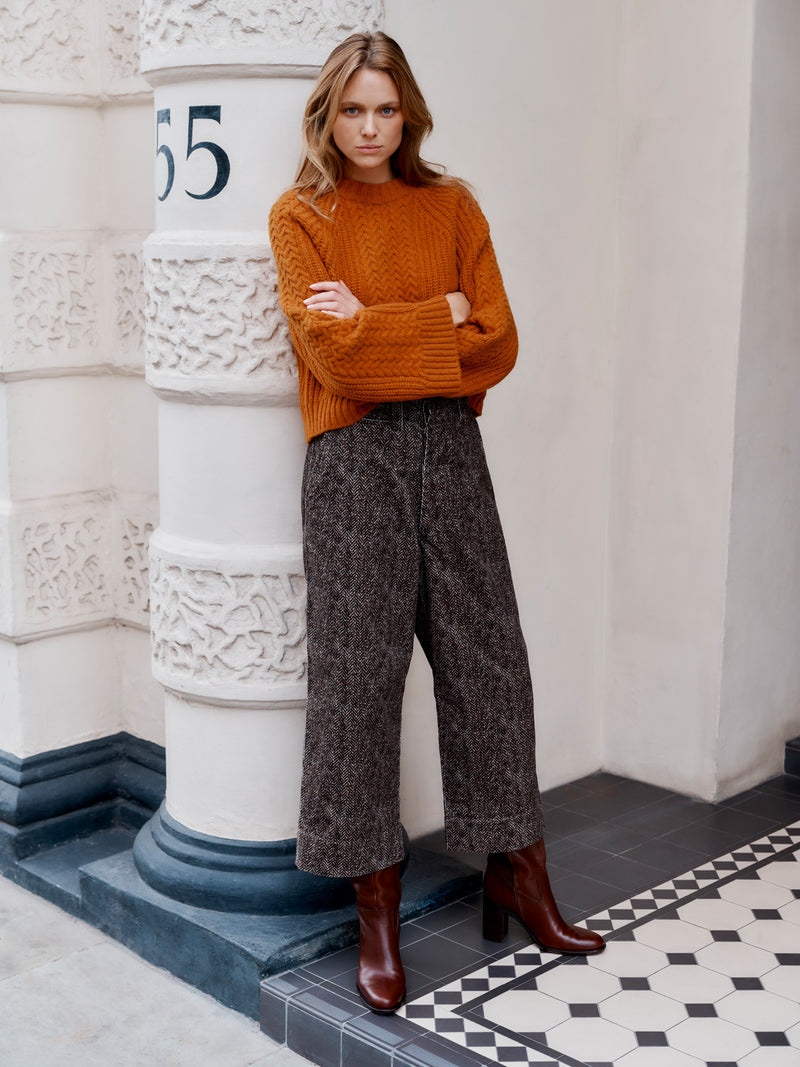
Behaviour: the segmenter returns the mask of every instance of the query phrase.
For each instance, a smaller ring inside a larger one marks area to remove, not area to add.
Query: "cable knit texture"
[[[290,190],[277,200],[270,214],[270,238],[278,269],[279,299],[288,318],[299,369],[300,404],[308,440],[327,430],[353,425],[380,402],[421,399],[429,396],[468,397],[472,408],[480,414],[486,390],[501,380],[513,368],[517,350],[517,334],[490,239],[488,225],[474,197],[461,186],[411,187],[399,178],[379,185],[342,180],[331,219],[322,217]],[[302,301],[311,294],[310,283],[341,279],[365,307],[350,319],[339,319],[306,308]],[[473,305],[469,319],[456,328],[445,293],[461,291]],[[319,201],[322,211],[328,215],[333,201],[332,195]]]

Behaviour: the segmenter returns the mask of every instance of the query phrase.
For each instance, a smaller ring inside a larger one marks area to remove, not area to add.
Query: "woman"
[[[400,705],[415,632],[432,666],[436,698],[448,849],[490,853],[484,883],[484,937],[502,942],[511,913],[541,946],[555,952],[590,953],[604,947],[600,935],[567,925],[557,911],[546,874],[542,816],[535,766],[532,688],[505,548],[476,420],[487,389],[505,377],[516,361],[517,337],[485,219],[467,187],[421,160],[419,149],[433,122],[401,49],[389,36],[354,34],[332,51],[312,92],[304,117],[304,153],[295,184],[273,207],[269,221],[282,305],[288,317],[299,369],[300,404],[309,443],[303,485],[304,556],[308,587],[308,707],[297,855],[299,868],[324,875],[349,877],[355,889],[361,936],[357,988],[373,1012],[393,1013],[405,999],[405,981],[398,946],[402,834],[399,819]]]

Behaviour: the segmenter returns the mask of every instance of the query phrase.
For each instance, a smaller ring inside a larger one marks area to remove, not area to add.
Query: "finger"
[[[318,310],[322,308],[327,308],[335,310],[341,310],[342,308],[341,302],[337,300],[327,299],[324,297],[317,297],[311,298],[304,302],[309,309]]]
[[[342,283],[337,281],[322,281],[320,282],[309,284],[309,288],[316,291],[325,290],[338,290]]]

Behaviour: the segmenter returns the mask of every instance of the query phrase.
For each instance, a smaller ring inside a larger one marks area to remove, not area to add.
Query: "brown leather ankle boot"
[[[399,908],[401,895],[400,868],[399,863],[385,869],[350,879],[356,894],[356,903],[360,927],[360,948],[357,984],[359,994],[370,1009],[377,1014],[392,1014],[401,1006],[405,998],[405,977],[399,950]]]
[[[483,935],[485,939],[502,942],[507,934],[509,915],[513,915],[525,928],[530,936],[545,950],[565,954],[594,954],[606,947],[603,938],[595,932],[568,924],[560,915],[552,893],[547,873],[544,841],[540,838],[537,842],[517,851],[490,854],[484,878],[483,891]]]

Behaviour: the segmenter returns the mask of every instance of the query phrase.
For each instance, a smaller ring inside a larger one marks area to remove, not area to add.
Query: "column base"
[[[228,839],[202,834],[187,827],[171,817],[163,802],[157,812],[138,834],[133,850],[134,863],[139,874],[147,884],[161,893],[182,903],[223,912],[276,915],[308,915],[323,909],[332,910],[353,902],[353,892],[348,879],[319,877],[300,870],[295,866],[296,838],[263,843]]]

